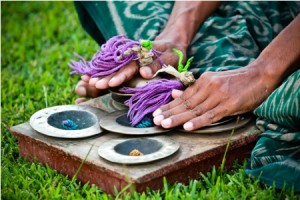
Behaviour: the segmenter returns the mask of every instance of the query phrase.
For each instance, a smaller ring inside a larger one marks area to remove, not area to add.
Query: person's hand
[[[153,113],[154,119],[154,123],[163,127],[164,128],[170,128],[182,125],[185,130],[194,130],[206,126],[219,120],[226,116],[231,116],[247,112],[252,110],[262,103],[275,88],[275,84],[268,77],[263,75],[258,68],[250,67],[240,68],[240,69],[222,72],[207,72],[200,76],[198,80],[184,91],[173,91],[174,100],[168,104],[161,107]]]
[[[89,82],[90,78],[88,75],[85,75],[81,76],[81,79],[77,84],[75,88],[75,91],[77,95],[81,97],[81,98],[76,99],[75,104],[79,104],[86,101],[87,100],[86,97],[89,97],[94,98],[100,96],[101,94],[105,94],[106,91],[103,91],[99,90],[93,86],[89,85]]]
[[[93,98],[105,93],[107,89],[111,87],[115,87],[119,86],[128,81],[135,75],[139,72],[142,77],[146,79],[151,79],[157,70],[161,68],[161,65],[157,58],[154,58],[153,63],[148,66],[146,66],[139,68],[137,61],[134,61],[120,69],[120,70],[107,76],[103,77],[90,78],[90,77],[86,75],[82,76],[81,80],[77,84],[75,91],[79,96],[84,97],[93,97]],[[153,42],[153,46],[157,51],[162,52],[160,58],[163,63],[168,65],[177,66],[178,64],[178,56],[173,53],[172,49],[175,48],[181,50],[184,54],[186,60],[186,46],[177,44],[171,40],[158,39]],[[78,99],[75,103],[79,103],[83,101],[82,99]]]
[[[151,79],[157,70],[158,70],[162,67],[158,60],[159,59],[165,64],[174,66],[178,66],[178,56],[172,52],[172,48],[176,48],[182,51],[186,55],[186,46],[176,44],[175,41],[163,39],[156,39],[153,43],[153,48],[161,53],[161,58],[154,58],[153,63],[148,66],[146,66],[139,68],[137,60],[132,62],[118,71],[108,76],[96,78],[91,78],[89,81],[90,86],[95,86],[96,89],[102,90],[107,89],[111,87],[115,87],[119,86],[128,81],[135,75],[139,72],[142,77],[146,79]]]
[[[154,123],[165,128],[170,128],[183,124],[184,129],[189,130],[194,130],[210,124],[217,121],[226,116],[235,115],[251,111],[262,103],[280,83],[286,76],[299,69],[300,55],[300,49],[298,48],[300,44],[299,30],[300,24],[300,14],[261,52],[256,60],[245,67],[240,69],[222,72],[209,72],[205,73],[191,86],[182,93],[178,91],[174,92],[175,100],[157,110],[153,113],[154,119]]]
[[[184,53],[184,63],[186,59],[186,51],[196,32],[205,19],[210,16],[210,14],[221,4],[218,2],[202,2],[175,2],[172,12],[164,29],[155,39],[153,45],[154,48],[162,53],[161,58],[164,64],[177,67],[178,61],[178,57],[172,51],[173,47],[180,50]],[[157,70],[162,67],[156,59],[152,64],[146,67],[139,68],[138,63],[135,61],[124,67],[120,70],[108,76],[99,78],[93,78],[85,77],[76,85],[76,93],[80,96],[84,96],[93,97],[98,94],[102,94],[101,90],[105,90],[111,87],[116,87],[131,79],[133,76],[139,72],[142,77],[150,80]],[[188,19],[189,23],[185,23]]]

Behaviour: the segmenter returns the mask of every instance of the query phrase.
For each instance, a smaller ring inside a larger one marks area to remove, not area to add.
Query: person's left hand
[[[262,103],[262,102],[275,88],[276,83],[274,83],[256,67],[245,67],[235,70],[220,72],[205,72],[194,84],[187,88],[184,92],[180,91],[173,91],[174,100],[168,104],[161,107],[153,113],[154,119],[154,123],[163,127],[164,128],[171,128],[182,124],[185,130],[194,130],[215,122],[226,116],[230,116],[248,112],[252,110]]]

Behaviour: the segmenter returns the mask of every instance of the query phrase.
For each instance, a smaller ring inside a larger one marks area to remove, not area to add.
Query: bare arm
[[[183,2],[175,2],[174,6],[166,26],[164,30],[156,38],[153,45],[155,48],[163,53],[161,58],[165,64],[169,64],[173,66],[177,65],[178,58],[172,51],[173,47],[181,50],[185,53],[195,34],[201,25],[217,8],[221,4],[218,2]],[[151,66],[139,68],[136,62],[133,62],[123,68],[117,72],[105,77],[99,78],[91,78],[87,76],[83,76],[81,81],[77,84],[76,91],[79,96],[90,96],[95,97],[110,87],[115,87],[120,85],[129,80],[139,71],[143,78],[151,79],[153,75],[161,66],[156,60]]]
[[[209,2],[205,1],[193,2],[178,1],[180,2],[175,2],[173,9],[167,24],[165,28],[161,34],[156,39],[163,39],[167,36],[184,45],[188,46],[191,42],[197,31],[201,25],[207,18],[213,14],[215,10],[219,7],[221,3],[217,1]]]
[[[186,130],[192,130],[197,129],[217,121],[226,116],[239,114],[251,111],[261,104],[281,82],[285,77],[300,67],[300,36],[299,32],[300,28],[300,14],[262,51],[262,52],[256,60],[245,67],[235,70],[220,72],[206,72],[191,86],[183,92],[175,91],[173,96],[176,97],[173,101],[154,112],[154,121],[156,125],[160,125],[165,128],[175,127],[183,124]]]
[[[271,88],[269,89],[274,89],[286,76],[292,73],[296,69],[300,67],[300,13],[283,31],[280,32],[280,33],[262,52],[258,58],[256,59],[257,65],[254,65],[254,67],[259,67],[269,80]]]
[[[180,50],[184,53],[186,60],[186,53],[187,49],[199,28],[206,19],[220,6],[220,2],[215,1],[213,2],[202,1],[196,2],[191,2],[179,1],[175,3],[165,29],[156,37],[153,46],[164,54],[161,57],[165,64],[167,64],[176,67],[178,63],[178,57],[172,51],[173,47]],[[154,61],[149,67],[142,67],[140,70],[140,74],[145,78],[152,78],[153,74],[161,67],[158,61]]]

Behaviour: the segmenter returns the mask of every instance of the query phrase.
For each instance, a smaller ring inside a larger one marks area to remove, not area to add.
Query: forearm
[[[197,31],[203,22],[220,6],[220,2],[215,1],[213,2],[202,1],[198,2],[192,2],[178,1],[177,3],[176,1],[166,26],[162,33],[156,39],[161,39],[164,37],[168,37],[181,44],[182,45],[188,46],[191,42]]]
[[[276,87],[284,78],[295,70],[300,68],[300,31],[299,33],[300,27],[300,14],[299,14],[270,44],[264,49],[260,55],[252,65],[255,67],[259,68],[266,78],[268,82],[267,83],[272,87]]]

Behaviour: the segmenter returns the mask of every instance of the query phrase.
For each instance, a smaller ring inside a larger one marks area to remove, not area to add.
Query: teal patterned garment
[[[209,17],[197,32],[188,51],[188,57],[194,56],[194,60],[190,69],[197,77],[206,71],[222,71],[234,69],[246,66],[257,57],[260,53],[277,35],[285,27],[300,13],[300,2],[238,2],[224,2],[213,16]],[[300,96],[299,85],[299,70],[293,74],[260,106],[254,112],[258,117],[257,126],[263,131],[252,153],[249,165],[245,172],[261,179],[265,184],[272,185],[274,180],[277,188],[282,188],[285,183],[287,188],[294,186],[295,191],[300,191],[299,177],[300,169],[299,159],[300,155],[299,126],[300,122],[299,101]],[[81,23],[85,30],[100,44],[112,37],[122,33],[132,39],[148,39],[152,40],[164,29],[173,7],[173,2],[164,1],[156,2],[139,2],[131,1],[121,2],[117,1],[101,2],[74,2]]]
[[[300,70],[298,70],[291,75],[290,75],[286,81],[269,96],[254,112],[259,117],[256,124],[263,133],[260,135],[257,143],[251,154],[250,161],[245,173],[261,178],[259,179],[269,185],[276,183],[276,187],[280,188],[284,187],[291,188],[294,186],[294,191],[300,191]]]

